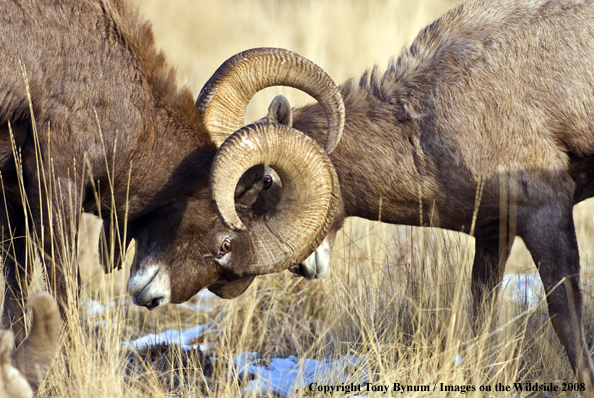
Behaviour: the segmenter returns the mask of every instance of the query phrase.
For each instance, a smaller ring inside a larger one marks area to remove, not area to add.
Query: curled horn
[[[246,269],[233,271],[239,276],[260,274],[280,271],[302,261],[321,244],[334,220],[339,205],[340,189],[337,175],[327,154],[314,140],[294,128],[274,123],[259,123],[247,126],[239,130],[227,139],[221,146],[215,157],[211,170],[211,195],[221,219],[230,228],[240,231],[246,228],[236,211],[234,200],[234,191],[238,181],[244,172],[254,165],[262,164],[272,167],[280,176],[283,186],[283,193],[280,201],[276,208],[250,225],[250,234],[254,251],[261,254],[256,264],[245,264]]]
[[[344,124],[345,110],[342,98],[338,88],[331,78],[317,65],[305,58],[291,51],[275,48],[256,48],[239,53],[225,61],[203,87],[196,103],[204,124],[216,145],[220,146],[226,138],[243,126],[246,109],[253,96],[262,89],[273,86],[288,86],[304,91],[316,99],[325,109],[328,120],[328,133],[325,149],[327,153],[331,153],[340,140]]]

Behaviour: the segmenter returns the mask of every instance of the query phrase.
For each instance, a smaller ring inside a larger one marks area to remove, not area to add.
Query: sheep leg
[[[580,270],[579,253],[572,213],[572,204],[562,207],[557,204],[541,205],[536,211],[532,210],[523,220],[523,225],[518,225],[521,230],[521,235],[528,248],[539,271],[547,297],[548,309],[553,328],[564,346],[578,381],[584,383],[589,395],[594,396],[594,366],[586,344],[583,323],[583,299],[580,284]]]
[[[510,253],[513,242],[513,236],[510,238],[508,234],[504,232],[504,234],[477,235],[475,243],[475,256],[472,271],[472,277],[471,288],[473,299],[473,325],[475,332],[479,332],[484,325],[488,315],[492,313],[492,318],[495,318],[494,309],[491,305],[496,301],[498,295],[499,285],[501,281],[505,270],[505,266]],[[498,230],[505,230],[500,227]]]

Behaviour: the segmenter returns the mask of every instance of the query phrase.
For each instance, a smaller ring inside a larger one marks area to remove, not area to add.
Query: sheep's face
[[[158,210],[129,224],[130,233],[136,239],[137,251],[136,260],[131,272],[127,287],[128,293],[133,297],[134,303],[152,309],[168,303],[181,303],[187,301],[201,289],[208,288],[221,297],[230,298],[239,296],[249,285],[255,276],[242,276],[230,271],[220,259],[232,259],[232,253],[242,253],[241,260],[251,262],[247,257],[256,255],[250,248],[250,229],[237,233],[224,226],[217,214],[206,189],[204,195],[185,202],[176,203]],[[236,188],[235,199],[238,210],[248,225],[251,219],[259,218],[274,208],[279,201],[282,191],[279,178],[273,170],[260,166],[256,166],[245,173]]]

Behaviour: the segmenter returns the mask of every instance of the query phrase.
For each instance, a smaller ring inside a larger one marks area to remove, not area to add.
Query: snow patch
[[[81,306],[86,313],[90,317],[95,316],[101,314],[114,307],[115,307],[115,302],[111,302],[106,306],[99,302],[94,300],[89,300]]]
[[[544,297],[544,289],[538,272],[533,274],[505,274],[502,283],[502,285],[504,292],[504,296],[510,298],[512,302],[521,305],[526,305],[532,309],[537,307],[539,303]]]
[[[194,296],[197,300],[180,304],[178,306],[200,312],[207,312],[211,311],[214,307],[214,303],[218,298],[215,294],[211,292],[207,289],[202,289]]]
[[[207,328],[212,326],[213,322],[212,322],[194,327],[181,332],[175,329],[171,329],[163,332],[160,334],[151,334],[144,336],[132,341],[122,343],[122,347],[140,350],[154,345],[165,344],[175,344],[180,346],[184,350],[191,350],[198,349],[202,351],[206,351],[212,346],[209,344],[190,344],[190,342],[203,335]]]
[[[236,375],[245,379],[252,379],[247,382],[242,392],[252,394],[265,394],[273,392],[280,396],[288,396],[299,390],[307,389],[310,383],[327,384],[338,384],[345,383],[349,377],[349,382],[360,384],[368,381],[367,376],[368,372],[363,360],[353,355],[347,355],[336,360],[330,359],[319,360],[311,359],[300,359],[294,356],[290,356],[286,358],[277,358],[270,360],[269,365],[262,365],[262,361],[257,353],[251,352],[238,355],[234,360]],[[352,375],[357,374],[358,378]]]

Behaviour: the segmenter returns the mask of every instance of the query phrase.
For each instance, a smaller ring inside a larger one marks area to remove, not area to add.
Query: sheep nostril
[[[146,308],[147,308],[150,310],[154,309],[154,308],[158,307],[163,298],[164,297],[158,297],[148,302],[150,303],[145,304]]]

